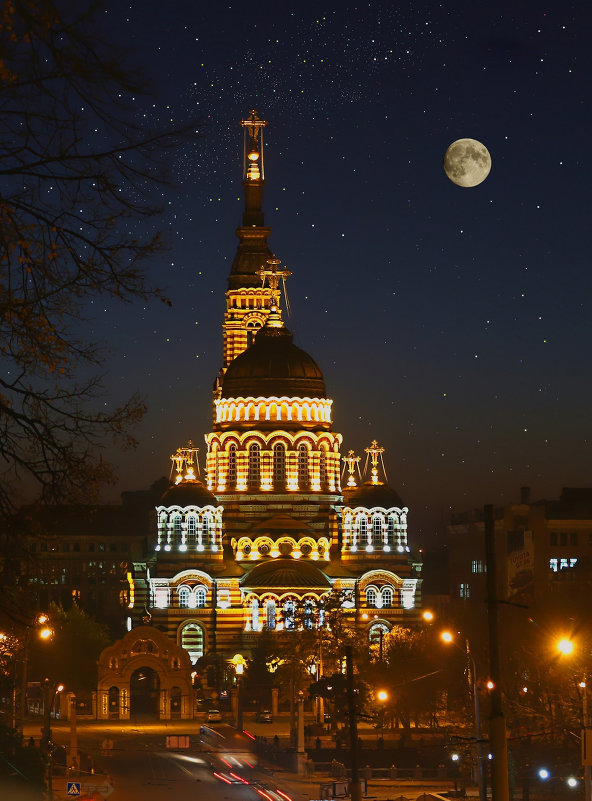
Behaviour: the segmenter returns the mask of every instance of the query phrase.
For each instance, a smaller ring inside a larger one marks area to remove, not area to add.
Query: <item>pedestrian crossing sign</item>
[[[81,797],[81,782],[67,782],[67,797]]]

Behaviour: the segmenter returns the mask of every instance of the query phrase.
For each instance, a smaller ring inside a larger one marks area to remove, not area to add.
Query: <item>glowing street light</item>
[[[568,655],[572,654],[574,650],[574,645],[572,640],[565,638],[561,638],[557,643],[557,648],[560,653],[564,655]]]
[[[487,801],[487,793],[483,755],[483,749],[479,697],[477,682],[475,661],[470,648],[470,644],[468,638],[464,638],[465,645],[464,652],[466,656],[469,676],[470,687],[472,692],[474,709],[475,744],[476,748],[478,773],[479,791],[480,801]],[[440,638],[447,644],[451,644],[463,651],[462,647],[456,642],[453,634],[449,630],[445,630],[440,633]]]

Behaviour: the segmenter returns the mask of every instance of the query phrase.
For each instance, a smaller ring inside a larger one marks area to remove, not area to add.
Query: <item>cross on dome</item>
[[[197,461],[198,448],[194,446],[191,440],[189,440],[187,446],[178,448],[175,454],[171,454],[170,458],[172,463],[171,470],[171,475],[174,469],[176,473],[175,483],[178,484],[182,481],[196,481],[195,468],[196,465],[199,473],[199,465]]]
[[[377,484],[382,483],[379,478],[378,473],[378,468],[379,458],[386,480],[386,474],[382,454],[386,451],[384,447],[378,445],[377,440],[373,440],[370,446],[364,449],[367,455],[366,464],[367,467],[369,457],[371,461],[371,484]]]
[[[266,324],[268,327],[277,328],[283,328],[283,323],[281,314],[280,299],[281,292],[279,288],[279,283],[282,279],[287,311],[289,311],[289,305],[285,283],[285,279],[293,274],[290,270],[284,269],[278,269],[281,262],[278,258],[267,259],[268,269],[263,267],[255,273],[262,279],[262,288],[265,286],[266,280],[271,291],[271,299],[270,310]]]

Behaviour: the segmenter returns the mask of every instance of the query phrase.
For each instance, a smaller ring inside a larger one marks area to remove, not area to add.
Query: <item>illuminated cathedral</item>
[[[200,477],[198,449],[190,443],[172,455],[174,481],[157,506],[152,559],[136,564],[129,576],[131,630],[115,649],[102,657],[99,669],[104,698],[119,675],[131,677],[134,650],[146,662],[148,651],[162,682],[170,684],[168,699],[159,706],[160,717],[191,716],[190,703],[173,703],[173,696],[187,696],[174,674],[213,655],[227,662],[248,657],[262,630],[323,626],[323,598],[333,591],[341,600],[342,609],[369,643],[376,642],[395,624],[414,625],[420,618],[421,594],[420,561],[411,553],[407,536],[407,507],[384,478],[383,449],[374,441],[366,450],[366,474],[363,481],[354,452],[341,456],[342,436],[332,429],[332,406],[321,370],[311,355],[295,345],[282,317],[281,290],[289,273],[270,250],[262,207],[264,181],[264,122],[254,110],[242,124],[244,139],[243,176],[245,206],[241,225],[236,231],[239,242],[229,275],[223,326],[223,364],[214,384],[212,430],[205,435],[205,469]],[[131,692],[119,682],[118,706],[126,717],[120,695]]]

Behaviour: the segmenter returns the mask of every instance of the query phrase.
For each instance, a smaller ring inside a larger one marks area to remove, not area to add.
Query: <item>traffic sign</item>
[[[81,783],[72,781],[67,783],[67,797],[81,797]]]

